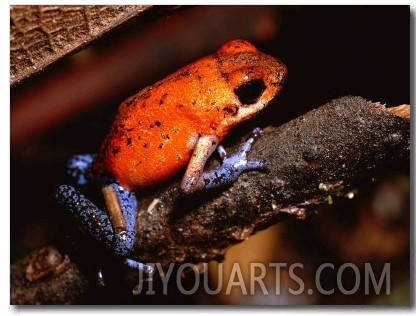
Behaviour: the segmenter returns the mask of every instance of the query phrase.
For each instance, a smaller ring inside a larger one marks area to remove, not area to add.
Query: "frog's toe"
[[[255,128],[251,133],[249,137],[234,155],[227,157],[225,150],[221,147],[219,154],[221,158],[221,166],[219,169],[208,171],[201,175],[201,177],[205,183],[205,188],[207,189],[219,187],[230,184],[236,181],[237,179],[243,172],[253,170],[266,170],[266,166],[263,162],[254,160],[248,160],[247,155],[251,149],[256,140],[263,135],[263,131],[259,128]]]
[[[90,166],[94,159],[95,155],[91,154],[79,154],[74,156],[68,161],[67,166],[67,170],[69,175],[73,178],[74,178],[78,185],[84,185],[88,184],[89,180],[88,179],[88,171]]]
[[[155,267],[152,266],[132,259],[126,258],[124,262],[125,265],[131,268],[142,271],[149,276],[150,276],[154,275],[156,271]]]

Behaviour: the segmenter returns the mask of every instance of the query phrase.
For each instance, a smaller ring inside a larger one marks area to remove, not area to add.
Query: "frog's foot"
[[[146,274],[149,276],[153,276],[156,271],[156,270],[153,266],[149,265],[136,261],[132,259],[127,258],[124,260],[124,264],[129,267],[134,269],[141,270]]]
[[[96,155],[90,154],[79,154],[74,156],[68,161],[67,166],[68,174],[72,177],[74,178],[78,185],[84,185],[88,184],[88,171],[91,164],[95,156]]]
[[[133,269],[140,270],[148,277],[152,277],[155,274],[156,270],[153,266],[149,265],[130,259],[126,258],[124,261],[124,265],[125,265]],[[97,275],[96,284],[101,287],[105,287],[106,285],[105,277],[103,272],[101,268],[100,267],[97,271]]]
[[[245,142],[238,151],[238,152],[227,158],[227,153],[221,144],[217,149],[221,163],[221,167],[218,169],[205,172],[201,175],[201,180],[205,182],[204,188],[209,189],[219,187],[230,184],[236,181],[240,174],[246,171],[253,170],[264,170],[265,166],[263,162],[247,159],[247,155],[251,149],[256,140],[265,133],[259,128],[255,128],[250,134],[249,138]]]

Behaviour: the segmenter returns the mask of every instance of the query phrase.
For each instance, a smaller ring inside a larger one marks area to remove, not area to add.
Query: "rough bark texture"
[[[28,6],[10,6],[10,85],[15,84],[64,56],[79,49],[111,29],[151,7],[146,5],[134,6],[74,6],[62,5]]]
[[[290,214],[300,217],[306,216],[307,212],[313,210],[333,197],[346,195],[362,180],[374,178],[388,166],[395,163],[408,161],[410,153],[410,120],[391,114],[381,104],[368,102],[362,98],[348,96],[333,101],[282,126],[270,129],[255,145],[251,153],[251,157],[265,161],[269,169],[268,173],[252,172],[244,174],[230,188],[216,192],[205,192],[189,197],[180,196],[177,182],[140,199],[137,226],[138,235],[136,253],[138,259],[145,262],[159,262],[165,267],[171,262],[207,262],[211,260],[221,260],[228,246],[242,241],[258,230],[263,229],[285,218]],[[160,199],[159,203],[150,210],[146,209],[154,199]]]
[[[213,192],[205,192],[186,197],[179,196],[177,180],[158,190],[140,194],[137,227],[138,236],[134,257],[144,262],[160,263],[165,270],[171,262],[178,263],[183,262],[196,263],[222,259],[227,248],[248,238],[251,234],[292,216],[303,217],[324,203],[329,203],[334,198],[344,196],[365,179],[375,179],[394,164],[408,164],[410,155],[410,121],[407,117],[411,106],[402,106],[399,111],[388,111],[383,105],[366,101],[362,98],[347,96],[330,102],[279,127],[271,128],[254,146],[250,157],[266,161],[269,173],[252,172],[244,174],[229,188]],[[80,302],[86,283],[85,278],[75,266],[56,276],[30,283],[23,277],[29,258],[13,264],[11,270],[11,304],[60,303]],[[154,199],[160,200],[152,207],[148,207]],[[55,290],[63,295],[57,297]],[[63,288],[72,290],[63,292]]]

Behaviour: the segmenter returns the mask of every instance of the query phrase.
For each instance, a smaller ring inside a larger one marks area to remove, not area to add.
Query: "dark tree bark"
[[[393,164],[408,163],[410,154],[410,120],[390,113],[383,105],[366,101],[362,98],[349,96],[332,101],[279,127],[270,129],[255,145],[251,153],[251,157],[262,160],[267,164],[269,173],[251,172],[242,175],[232,186],[225,190],[198,193],[192,196],[179,196],[178,183],[174,183],[140,199],[137,227],[138,235],[136,253],[138,259],[145,262],[159,262],[165,267],[171,262],[207,262],[211,260],[221,260],[227,247],[248,238],[251,234],[290,216],[305,217],[308,212],[336,197],[342,197],[354,189],[361,180],[376,178]],[[155,198],[161,201],[150,210],[146,209]],[[228,151],[236,150],[239,144]]]

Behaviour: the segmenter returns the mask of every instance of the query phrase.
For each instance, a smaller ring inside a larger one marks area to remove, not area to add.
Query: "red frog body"
[[[251,117],[264,108],[280,89],[287,71],[285,66],[274,58],[259,51],[247,41],[236,40],[227,43],[216,53],[203,58],[181,69],[124,101],[119,108],[116,118],[93,164],[92,171],[95,178],[99,178],[102,172],[106,171],[113,175],[120,185],[130,190],[157,184],[171,177],[187,165],[201,135],[216,135],[218,144],[233,126]],[[258,89],[264,90],[254,105],[243,104],[235,92],[238,87],[253,81],[260,85]]]

